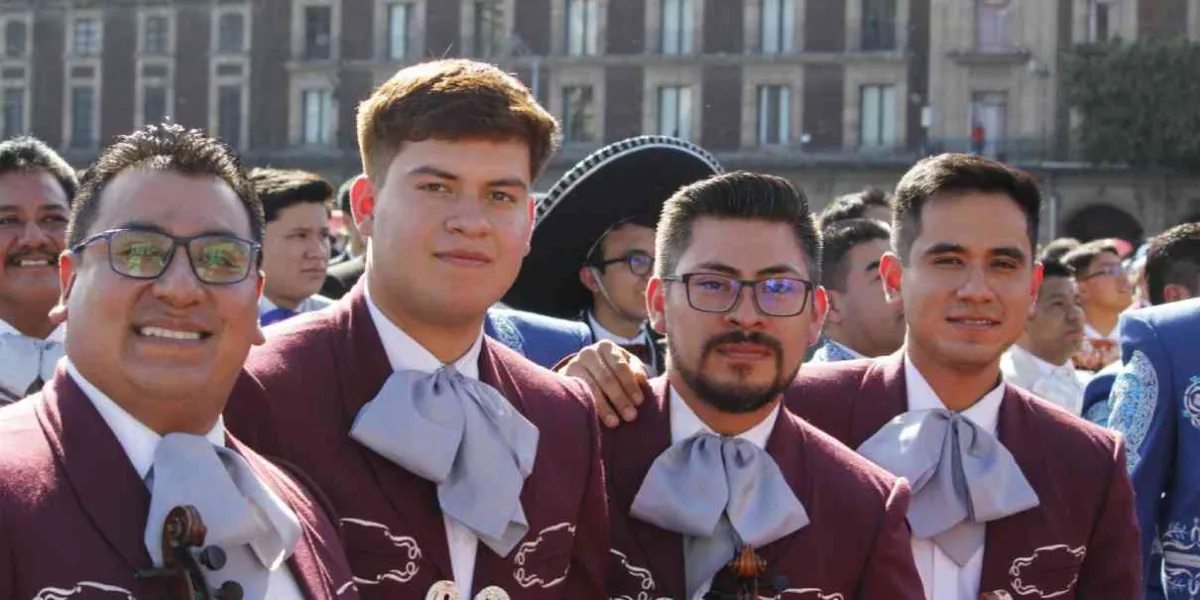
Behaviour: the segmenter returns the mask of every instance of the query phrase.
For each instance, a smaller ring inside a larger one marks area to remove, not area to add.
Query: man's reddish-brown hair
[[[423,63],[402,69],[381,85],[358,107],[357,132],[364,172],[377,185],[381,185],[391,162],[406,143],[431,139],[452,140],[521,141],[529,147],[531,178],[538,177],[557,148],[559,137],[558,123],[535,99],[529,89],[516,78],[493,65],[463,59],[447,59]]]

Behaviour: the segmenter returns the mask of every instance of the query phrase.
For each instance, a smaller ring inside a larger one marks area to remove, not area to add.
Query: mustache
[[[755,344],[769,348],[777,357],[783,354],[782,343],[775,338],[758,331],[732,331],[713,337],[707,341],[703,350],[703,354],[707,355],[718,347],[725,344]]]
[[[38,249],[25,249],[14,251],[8,255],[5,263],[10,266],[14,266],[19,265],[21,261],[28,259],[43,259],[48,260],[51,266],[57,267],[59,262],[59,254]]]

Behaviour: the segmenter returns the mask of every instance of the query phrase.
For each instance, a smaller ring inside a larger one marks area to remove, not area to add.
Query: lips
[[[481,267],[490,264],[493,260],[487,255],[482,253],[469,251],[450,251],[435,253],[434,256],[440,260],[459,266],[468,267]]]
[[[999,325],[1000,321],[990,317],[984,316],[966,315],[968,316],[957,316],[947,317],[946,320],[957,327],[980,330],[985,330],[993,328]]]
[[[722,344],[716,347],[716,352],[721,355],[731,359],[740,360],[756,360],[768,358],[773,355],[773,351],[769,348],[762,345],[750,343],[733,343],[729,344]]]
[[[18,268],[48,268],[57,267],[57,256],[29,255],[11,258],[8,262],[8,266]]]
[[[134,332],[138,337],[150,340],[174,342],[198,342],[211,337],[211,332],[195,324],[189,323],[152,323],[133,327]]]

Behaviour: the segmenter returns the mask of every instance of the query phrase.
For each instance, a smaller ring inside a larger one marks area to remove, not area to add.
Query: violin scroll
[[[164,521],[161,544],[164,567],[137,572],[135,576],[140,579],[160,578],[168,580],[171,600],[242,600],[244,591],[241,585],[232,581],[225,582],[217,591],[211,593],[206,583],[201,566],[216,572],[225,566],[227,557],[223,549],[217,546],[204,547],[207,529],[199,512],[193,505],[175,506],[167,515]]]

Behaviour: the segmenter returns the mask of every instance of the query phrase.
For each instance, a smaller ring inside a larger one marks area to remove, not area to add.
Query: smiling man
[[[903,351],[881,359],[810,366],[801,371],[787,404],[800,416],[913,485],[913,499],[908,515],[914,556],[929,600],[1026,597],[1083,598],[1137,598],[1141,591],[1138,533],[1124,447],[1119,437],[1056,408],[1001,379],[1000,357],[1022,334],[1043,275],[1032,255],[1041,203],[1039,189],[1029,175],[979,156],[947,154],[922,160],[900,180],[894,197],[893,252],[885,255],[880,266],[890,302],[902,304],[908,330]]]
[[[366,274],[334,307],[284,322],[248,363],[267,402],[252,394],[230,402],[230,426],[264,448],[301,466],[326,490],[342,518],[346,546],[360,590],[367,598],[606,599],[603,582],[609,542],[597,424],[586,389],[578,382],[552,374],[484,335],[485,314],[513,283],[529,245],[533,216],[530,186],[556,148],[558,125],[520,82],[495,67],[465,60],[444,60],[404,68],[383,84],[358,108],[358,131],[365,176],[355,183],[351,200],[361,232],[369,239]]]
[[[56,362],[63,356],[63,329],[53,324],[48,314],[59,297],[57,260],[62,248],[71,202],[77,186],[74,170],[58,155],[38,139],[23,137],[0,142],[0,405],[7,404],[37,391],[52,376]]]
[[[225,598],[288,600],[357,597],[327,509],[293,474],[279,468],[225,432],[221,414],[251,345],[263,341],[255,311],[262,283],[257,254],[262,233],[262,209],[231,150],[201,133],[167,125],[151,126],[116,140],[89,170],[74,205],[67,236],[70,248],[60,262],[61,303],[53,310],[56,322],[67,321],[67,358],[42,392],[0,412],[0,592],[3,600],[83,595],[152,598],[186,597],[182,589],[203,588],[206,598],[220,589]],[[169,513],[190,505],[205,527],[194,553],[183,551],[192,564],[191,580],[164,567],[181,554],[165,554]]]

